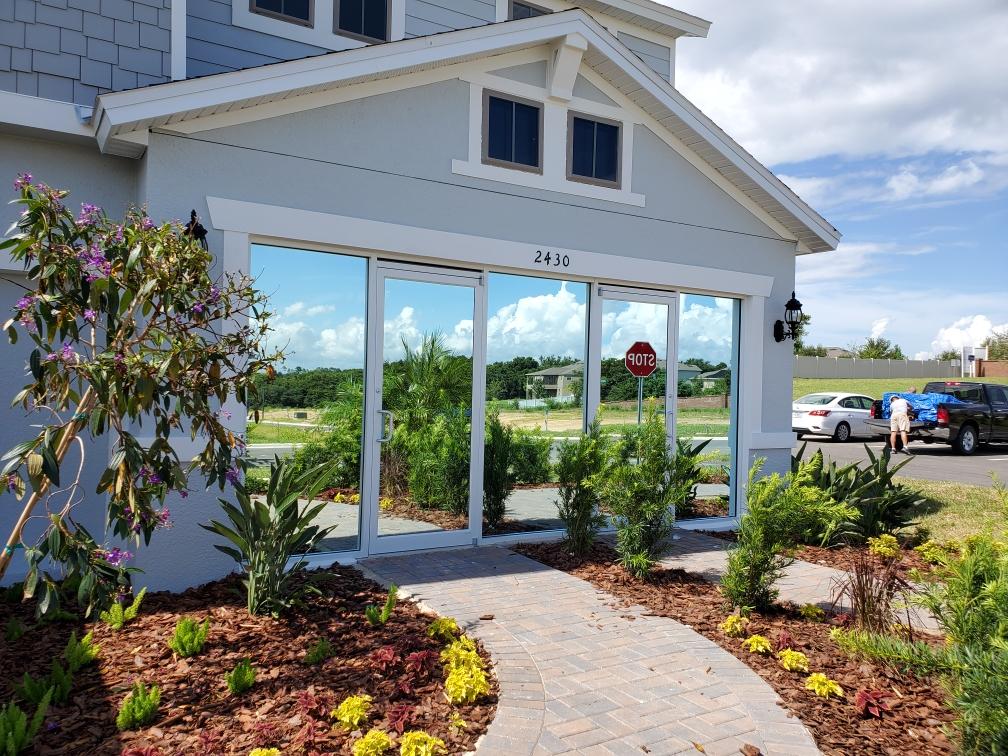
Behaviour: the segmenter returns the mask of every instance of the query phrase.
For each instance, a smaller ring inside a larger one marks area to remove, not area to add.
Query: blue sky
[[[891,338],[911,357],[977,343],[995,327],[1008,327],[1008,257],[1004,234],[1008,219],[1008,4],[1001,0],[845,2],[770,0],[747,4],[724,0],[679,0],[668,4],[713,21],[708,39],[681,39],[677,47],[677,88],[844,233],[837,252],[798,258],[797,295],[812,316],[811,342],[847,347],[874,334]]]

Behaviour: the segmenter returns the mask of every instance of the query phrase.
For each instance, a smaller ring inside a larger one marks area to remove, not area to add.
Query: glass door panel
[[[474,328],[479,278],[393,268],[381,271],[378,282],[382,302],[381,365],[375,377],[378,402],[375,506],[376,524],[372,552],[467,543],[473,502],[473,453],[474,431],[474,418],[482,418],[482,412],[475,413]]]

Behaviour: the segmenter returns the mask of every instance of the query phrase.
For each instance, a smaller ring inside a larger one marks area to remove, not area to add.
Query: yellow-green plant
[[[381,608],[374,605],[368,605],[365,609],[365,617],[370,625],[375,627],[383,625],[390,619],[396,603],[398,587],[393,583],[389,588],[385,603]]]
[[[729,637],[741,637],[744,633],[749,621],[748,619],[737,614],[732,614],[727,617],[719,626],[722,632]]]
[[[795,672],[809,672],[808,661],[806,654],[790,649],[784,649],[776,654],[781,667],[788,671]]]
[[[93,644],[93,632],[89,632],[78,642],[75,631],[73,631],[64,650],[63,656],[68,666],[69,672],[73,673],[97,659],[101,647]]]
[[[122,701],[116,720],[118,731],[135,730],[150,724],[157,716],[160,700],[160,691],[158,685],[152,685],[148,690],[141,681],[136,681],[131,692]]]
[[[444,741],[423,731],[408,731],[402,737],[400,743],[400,756],[439,756],[448,752],[447,751]]]
[[[125,606],[117,601],[113,602],[108,610],[100,612],[100,619],[110,626],[114,630],[121,630],[123,626],[132,620],[137,616],[139,609],[147,590],[145,586],[134,598],[132,602],[129,606]]]
[[[381,756],[391,749],[393,744],[391,738],[383,731],[376,729],[372,729],[365,735],[354,743],[352,747],[352,752],[353,756]]]
[[[765,637],[755,633],[742,642],[743,647],[747,650],[753,653],[768,654],[772,652],[772,643]]]
[[[844,697],[844,690],[835,681],[830,679],[823,673],[817,672],[812,674],[806,679],[805,688],[813,692],[818,696],[828,698],[831,696]]]
[[[331,716],[337,720],[345,729],[350,730],[357,729],[368,720],[372,699],[371,695],[351,695],[343,700],[336,709],[331,712]]]
[[[65,669],[57,659],[52,660],[49,674],[37,679],[28,673],[25,673],[21,683],[17,688],[18,695],[25,700],[36,705],[42,701],[45,696],[50,695],[53,703],[65,703],[68,699],[73,680],[72,672]]]
[[[810,621],[821,622],[825,619],[825,611],[820,607],[814,604],[808,603],[801,606],[799,610],[799,613],[802,618]]]
[[[182,658],[188,658],[200,653],[203,649],[209,630],[209,618],[205,619],[203,623],[199,623],[194,618],[184,617],[178,620],[172,637],[168,642],[169,648]]]
[[[255,684],[257,672],[256,668],[252,665],[248,659],[243,659],[226,676],[226,682],[229,692],[233,695],[239,695],[250,689]]]
[[[306,664],[315,665],[323,663],[333,655],[333,648],[330,642],[326,637],[321,637],[316,642],[306,654],[304,661]]]
[[[282,756],[282,753],[280,749],[275,747],[269,747],[267,748],[259,747],[251,750],[248,756]]]
[[[913,549],[917,552],[928,562],[935,565],[944,564],[948,559],[956,554],[960,549],[959,544],[955,541],[950,541],[940,542],[929,539]]]
[[[868,537],[868,548],[871,553],[883,559],[889,560],[897,558],[900,553],[900,546],[896,537],[888,533],[873,537]]]
[[[434,619],[429,625],[426,632],[428,636],[436,640],[444,642],[452,642],[461,632],[461,631],[455,619],[450,617]]]
[[[445,682],[445,690],[448,700],[454,705],[472,703],[490,692],[489,684],[483,669],[476,666],[468,665],[454,668],[448,673]]]
[[[30,721],[25,713],[12,701],[0,710],[0,752],[7,756],[15,756],[22,752],[27,751],[41,726],[48,708],[51,694],[51,690],[46,692],[36,707],[35,712]]]
[[[457,710],[452,712],[452,716],[450,722],[450,726],[461,731],[467,730],[468,726],[467,722],[462,717]]]
[[[467,637],[463,636],[448,645],[441,653],[440,658],[445,665],[447,671],[464,667],[484,668],[484,663],[477,651],[474,641]]]

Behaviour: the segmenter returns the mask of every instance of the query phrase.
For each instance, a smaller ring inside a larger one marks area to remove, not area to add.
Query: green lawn
[[[823,379],[795,378],[793,382],[793,398],[796,399],[810,393],[835,391],[840,392],[860,393],[875,398],[880,398],[884,392],[907,390],[914,385],[920,392],[928,382],[950,380],[941,378],[885,378],[869,379],[865,378],[843,379]],[[983,381],[1008,384],[1008,378],[984,378]]]
[[[970,535],[990,531],[997,537],[1004,537],[1008,523],[1008,492],[995,488],[952,482],[897,478],[899,482],[918,491],[927,498],[925,513],[920,519],[921,524],[930,529],[932,538],[940,541],[953,539],[960,540]]]
[[[263,422],[258,424],[248,423],[248,444],[295,443],[302,443],[306,441],[310,433],[310,429],[279,425],[268,422]]]

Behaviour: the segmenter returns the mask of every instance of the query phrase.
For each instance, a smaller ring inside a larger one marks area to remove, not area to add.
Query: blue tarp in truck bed
[[[890,418],[890,397],[895,396],[901,397],[907,401],[916,419],[922,421],[937,422],[937,407],[942,404],[963,404],[963,402],[951,395],[939,393],[911,393],[885,392],[882,398],[882,416],[885,420]]]

